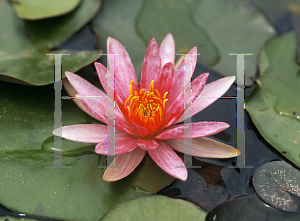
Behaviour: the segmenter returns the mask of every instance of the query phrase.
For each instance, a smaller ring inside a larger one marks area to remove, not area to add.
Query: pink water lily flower
[[[193,156],[212,158],[225,158],[234,157],[240,154],[237,149],[205,137],[218,133],[230,126],[224,122],[199,122],[184,124],[176,124],[191,117],[211,104],[226,92],[235,80],[235,76],[222,78],[205,86],[209,73],[202,74],[191,82],[191,78],[197,62],[197,47],[192,48],[188,54],[189,59],[182,60],[174,71],[175,51],[175,43],[172,35],[168,34],[159,47],[154,37],[150,42],[145,55],[141,75],[140,88],[138,85],[135,70],[126,49],[120,42],[110,37],[107,41],[107,48],[109,71],[100,63],[94,62],[101,83],[106,92],[114,91],[115,108],[109,111],[114,113],[115,123],[107,121],[107,103],[105,99],[99,99],[94,96],[106,96],[105,93],[79,76],[66,71],[67,80],[71,83],[64,86],[70,94],[75,89],[82,108],[90,114],[101,121],[115,127],[115,161],[107,168],[103,176],[103,180],[109,182],[124,178],[136,168],[145,156],[147,152],[157,165],[170,175],[185,181],[187,177],[187,170],[182,160],[174,151],[175,150],[183,153],[188,147]],[[65,126],[55,130],[54,134],[70,140],[81,142],[96,143],[95,152],[104,155],[108,155],[106,140],[107,125],[87,124]],[[107,88],[107,79],[114,75],[114,88]],[[192,84],[192,95],[186,103],[184,91],[190,89]],[[192,138],[192,146],[185,147],[184,138]],[[187,71],[190,66],[191,71]],[[124,167],[115,167],[111,165]]]

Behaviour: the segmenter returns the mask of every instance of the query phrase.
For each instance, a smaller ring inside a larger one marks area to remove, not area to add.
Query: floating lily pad
[[[0,26],[5,28],[0,29],[0,80],[11,81],[9,82],[38,85],[43,85],[53,83],[54,75],[53,67],[54,65],[54,56],[45,55],[48,53],[64,53],[72,55],[62,57],[62,72],[64,77],[64,71],[70,71],[74,72],[96,60],[100,57],[100,51],[64,51],[66,50],[51,51],[47,50],[43,52],[39,52],[36,47],[36,44],[29,39],[27,34],[27,30],[24,25],[23,21],[16,16],[11,6],[5,0],[0,0]],[[53,46],[51,43],[48,47]],[[48,27],[46,24],[44,28]],[[58,33],[60,30],[56,30]]]
[[[26,29],[26,33],[35,46],[41,50],[47,50],[48,48],[52,48],[60,44],[65,41],[78,31],[92,19],[96,15],[100,8],[102,0],[82,0],[82,2],[77,9],[70,13],[66,15],[61,16],[49,19],[45,19],[36,21],[25,21],[24,25]]]
[[[91,152],[78,152],[72,156],[62,156],[62,166],[71,166],[71,168],[45,168],[54,165],[54,154],[42,150],[42,144],[52,135],[54,114],[54,94],[53,85],[39,87],[29,86],[0,82],[0,159],[0,204],[13,211],[35,216],[42,216],[62,220],[97,220],[114,206],[122,201],[130,198],[154,193],[165,187],[175,179],[162,170],[147,156],[131,175],[119,181],[111,183],[106,183],[102,181],[104,170],[97,165],[105,166],[106,158]],[[68,125],[82,123],[97,123],[93,119],[78,108],[72,100],[62,100],[62,125]],[[80,150],[79,144],[71,142],[63,143],[63,150]]]
[[[54,82],[54,71],[53,69],[55,61],[54,55],[41,54],[35,51],[30,51],[22,50],[19,55],[13,56],[0,56],[0,80],[16,83],[26,84],[33,85],[44,85],[49,84]],[[52,54],[56,54],[60,53],[65,54],[71,54],[62,56],[61,62],[62,66],[62,77],[66,77],[64,76],[65,71],[75,72],[80,69],[96,60],[100,58],[101,51],[86,51],[64,50],[58,50],[49,52]]]
[[[44,1],[36,0],[10,0],[10,1],[14,8],[18,16],[23,19],[35,20],[53,17],[65,14],[72,11],[73,10],[79,5],[82,0],[70,0],[66,1],[56,0],[42,0]]]
[[[220,60],[213,68],[221,74],[225,76],[229,76],[236,75],[237,60],[237,56],[229,56],[228,53],[253,53],[253,55],[245,56],[245,85],[249,86],[253,84],[253,80],[256,78],[257,72],[257,59],[259,50],[265,41],[275,34],[275,32],[272,26],[260,12],[253,7],[249,1],[231,0],[201,0],[199,1],[195,1],[193,17],[197,23],[206,30],[211,38],[216,44],[220,52]]]
[[[106,49],[106,42],[108,37],[112,37],[116,39],[122,43],[128,52],[131,58],[133,64],[135,68],[137,76],[140,77],[142,66],[147,44],[145,44],[136,31],[135,22],[136,17],[141,7],[143,2],[139,0],[110,0],[104,2],[102,8],[101,12],[93,19],[92,24],[93,29],[97,36],[97,40],[99,48]]]
[[[201,56],[198,56],[198,61],[208,65],[213,65],[219,60],[219,54],[218,50],[204,29],[195,23],[195,22],[191,16],[192,8],[188,1],[182,0],[167,0],[163,1],[159,0],[144,0],[144,4],[137,19],[137,28],[139,33],[147,45],[154,36],[158,42],[161,42],[168,33],[172,33],[174,37],[176,46],[176,53],[188,53],[191,48],[197,46],[198,53],[201,53]]]
[[[119,221],[123,221],[125,217],[128,220],[142,220],[146,221],[161,220],[167,221],[178,220],[204,220],[206,213],[203,209],[187,201],[179,199],[173,199],[168,197],[156,195],[157,196],[146,196],[140,197],[126,201],[118,205],[111,210],[100,219],[102,221],[112,221],[110,220]]]
[[[299,212],[298,206],[288,193],[294,194],[300,197],[300,173],[299,171],[283,161],[275,161],[263,165],[256,170],[253,176],[253,185],[258,195],[265,201],[276,208],[280,209],[284,211],[293,212]]]
[[[297,98],[300,93],[300,78],[298,73],[300,68],[296,61],[296,41],[294,33],[290,33],[271,40],[262,48],[259,57],[260,77],[257,81],[256,87],[246,101],[246,108],[258,130],[267,141],[279,151],[282,155],[290,160],[300,168],[300,100]]]
[[[300,213],[292,213],[279,210],[266,204],[256,195],[241,196],[225,202],[219,205],[213,209],[207,214],[206,221],[227,220],[249,221],[250,220],[275,221],[294,221],[300,219]]]

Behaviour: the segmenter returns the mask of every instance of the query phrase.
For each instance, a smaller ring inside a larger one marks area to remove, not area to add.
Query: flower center
[[[150,91],[146,91],[146,88],[142,89],[139,93],[132,90],[137,87],[132,79],[129,86],[130,94],[124,103],[124,106],[128,114],[129,118],[134,120],[138,125],[148,128],[153,128],[153,126],[159,127],[162,123],[164,119],[165,111],[165,104],[168,99],[166,99],[168,92],[165,92],[162,99],[160,94],[157,89],[154,89],[154,80],[151,81],[150,87]],[[129,105],[126,104],[129,102]]]

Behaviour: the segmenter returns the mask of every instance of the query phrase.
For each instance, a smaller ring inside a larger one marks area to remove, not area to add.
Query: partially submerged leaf
[[[23,19],[35,20],[58,16],[61,15],[68,13],[75,9],[80,3],[83,0],[70,0],[66,1],[56,0],[42,0],[44,1],[36,0],[10,0],[10,1],[14,8],[18,16]]]
[[[206,213],[203,209],[187,201],[179,199],[173,199],[168,197],[156,195],[157,196],[146,196],[140,197],[126,201],[118,205],[111,210],[100,219],[102,221],[108,221],[112,220],[117,221],[123,221],[126,216],[126,220],[142,220],[146,221],[159,220],[166,220],[164,221],[173,220],[204,220]]]
[[[293,212],[299,212],[298,205],[294,201],[289,194],[290,193],[294,194],[300,197],[300,172],[287,163],[283,161],[275,161],[263,165],[256,170],[253,176],[253,185],[258,195],[265,201],[276,208],[280,209],[284,211]]]

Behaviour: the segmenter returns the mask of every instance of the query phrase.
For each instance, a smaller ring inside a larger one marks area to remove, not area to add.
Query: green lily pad
[[[187,53],[192,47],[197,46],[198,52],[202,54],[198,57],[198,61],[208,65],[213,65],[219,60],[219,54],[218,50],[204,29],[195,23],[195,22],[191,17],[192,6],[188,1],[182,0],[167,0],[163,1],[159,0],[145,0],[143,7],[137,19],[137,27],[138,31],[147,45],[154,36],[158,42],[162,41],[166,34],[170,33],[174,36],[176,47],[176,53]]]
[[[13,56],[0,56],[0,80],[16,83],[26,84],[31,85],[44,85],[49,84],[54,82],[54,71],[53,69],[55,60],[54,55],[41,54],[35,51],[30,51],[22,50],[19,55]],[[87,51],[65,50],[58,50],[49,52],[52,54],[57,53],[67,54],[71,54],[62,56],[61,65],[62,63],[62,77],[66,77],[64,76],[65,71],[75,72],[80,69],[96,60],[100,58],[101,51]]]
[[[257,73],[257,59],[259,50],[265,41],[275,34],[275,31],[263,15],[251,5],[249,1],[231,0],[199,0],[194,6],[194,11],[193,16],[196,22],[207,31],[212,40],[216,43],[221,55],[219,62],[213,66],[214,69],[224,76],[229,76],[236,75],[237,57],[227,55],[230,53],[253,53],[253,55],[244,57],[245,61],[245,85],[249,86],[252,85]]]
[[[265,201],[276,208],[280,209],[284,211],[293,212],[299,212],[298,206],[288,193],[296,194],[300,198],[300,189],[299,185],[300,181],[300,172],[287,163],[283,161],[275,161],[263,165],[256,170],[253,176],[253,185],[258,195]]]
[[[164,196],[155,195],[157,196],[144,196],[129,200],[122,203],[118,205],[111,210],[100,219],[102,221],[108,221],[112,220],[117,221],[123,221],[126,216],[126,220],[142,220],[146,221],[161,220],[167,221],[178,220],[205,220],[206,212],[202,209],[194,204],[184,200],[178,199],[174,199]]]
[[[106,42],[108,37],[112,37],[116,39],[122,43],[128,52],[131,58],[133,64],[135,68],[137,76],[140,77],[144,57],[146,50],[146,45],[137,33],[136,31],[135,22],[136,17],[141,7],[143,2],[139,0],[110,0],[108,1],[104,1],[103,3],[101,12],[93,19],[92,24],[93,29],[96,34],[99,48],[106,49]],[[104,59],[103,63],[106,63]]]
[[[232,220],[247,221],[251,220],[280,221],[284,220],[285,221],[294,221],[300,219],[300,213],[293,213],[282,211],[265,204],[256,194],[252,195],[244,196],[235,198],[229,201],[224,202],[213,209],[207,214],[206,221],[227,220]]]
[[[71,166],[71,168],[45,168],[54,165],[54,154],[42,150],[43,143],[48,139],[48,146],[51,141],[47,138],[52,137],[54,113],[54,94],[53,85],[39,87],[29,86],[0,82],[0,163],[1,167],[0,174],[0,204],[13,211],[30,215],[47,217],[62,220],[97,220],[114,206],[122,201],[130,198],[154,193],[165,187],[175,179],[162,170],[147,156],[131,175],[119,181],[111,183],[106,183],[102,181],[104,170],[97,165],[104,166],[106,162],[106,158],[91,152],[84,151],[80,154],[77,150],[80,149],[78,143],[68,142],[63,142],[63,149],[69,151],[74,150],[78,152],[72,156],[62,156],[62,166]],[[82,123],[97,123],[93,119],[78,108],[72,100],[62,100],[62,125],[68,125]],[[86,146],[83,142],[81,151]]]
[[[23,19],[35,20],[53,17],[65,14],[72,11],[73,10],[79,5],[82,0],[70,0],[66,1],[56,0],[42,0],[44,1],[36,0],[10,0],[10,1],[14,8],[18,16]]]
[[[82,2],[77,9],[70,13],[65,15],[49,19],[45,19],[36,21],[25,21],[24,26],[26,29],[26,33],[30,39],[39,50],[43,51],[53,47],[57,46],[65,41],[70,38],[73,34],[77,32],[93,18],[95,17],[100,8],[102,0],[82,0]]]
[[[0,29],[0,80],[11,81],[9,82],[38,85],[43,85],[53,83],[54,75],[53,67],[54,65],[54,56],[46,55],[46,53],[66,53],[71,55],[62,57],[62,65],[63,77],[64,75],[64,71],[70,71],[74,72],[96,60],[100,57],[100,51],[70,51],[62,50],[49,52],[49,50],[42,52],[37,51],[36,44],[29,39],[23,21],[16,16],[11,6],[5,0],[0,0],[0,26],[5,28]]]
[[[285,157],[290,160],[300,168],[300,100],[296,98],[300,93],[300,78],[298,72],[300,68],[296,61],[296,41],[294,33],[290,33],[271,40],[263,47],[259,55],[260,78],[257,81],[257,85],[248,98],[246,102],[246,108],[258,130],[267,141],[279,151]]]

